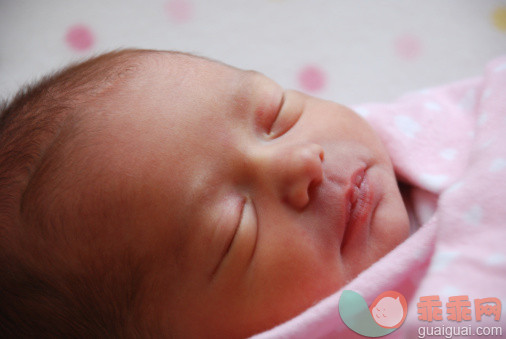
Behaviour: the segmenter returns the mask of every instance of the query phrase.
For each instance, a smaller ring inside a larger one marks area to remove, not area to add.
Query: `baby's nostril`
[[[310,201],[315,195],[320,183],[321,183],[321,179],[315,179],[311,181],[308,186],[307,193]]]
[[[318,155],[320,160],[323,161],[324,159],[324,152],[323,148],[319,145],[317,144],[313,144],[313,148],[316,154],[317,153]]]

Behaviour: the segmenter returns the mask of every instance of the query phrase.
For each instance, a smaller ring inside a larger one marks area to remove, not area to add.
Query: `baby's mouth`
[[[361,169],[354,173],[351,179],[352,185],[347,194],[348,200],[347,213],[346,224],[349,224],[351,218],[361,194],[363,195],[364,192],[361,189],[362,184],[364,183],[365,175],[365,169]]]
[[[370,221],[370,217],[373,206],[373,192],[370,185],[367,173],[367,168],[362,168],[356,171],[355,171],[350,180],[351,184],[346,194],[346,203],[347,201],[345,230],[341,244],[341,250],[343,250],[350,241],[367,226]]]

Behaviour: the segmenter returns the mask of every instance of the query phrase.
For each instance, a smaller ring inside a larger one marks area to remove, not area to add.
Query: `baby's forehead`
[[[179,51],[154,51],[148,50],[140,53],[140,59],[146,67],[153,70],[156,69],[165,69],[169,68],[173,70],[183,70],[187,75],[186,71],[191,73],[196,70],[204,70],[216,66],[229,69],[233,69],[237,71],[241,70],[217,60],[207,57]]]
[[[154,74],[159,74],[170,70],[172,76],[183,76],[195,70],[197,65],[202,65],[219,64],[225,67],[230,67],[217,61],[183,52],[175,51],[141,50],[136,49],[134,50],[125,50],[104,54],[77,65],[71,70],[75,74],[84,79],[76,79],[86,81],[86,77],[91,82],[95,83],[98,82],[107,85],[119,85],[128,83],[128,79],[135,81],[144,76],[151,76]],[[89,74],[80,74],[79,71],[83,69],[85,65],[92,70]]]
[[[139,64],[138,71],[132,81],[127,83],[122,89],[126,89],[142,98],[143,93],[145,98],[153,98],[158,90],[162,89],[169,96],[174,95],[174,104],[185,98],[196,98],[211,93],[214,98],[225,93],[229,99],[241,102],[251,94],[259,79],[265,76],[255,71],[246,71],[206,57],[181,52],[163,51],[148,51],[141,56]]]

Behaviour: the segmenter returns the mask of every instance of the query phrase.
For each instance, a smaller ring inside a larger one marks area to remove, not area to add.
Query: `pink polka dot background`
[[[420,39],[416,36],[409,34],[404,34],[394,39],[394,47],[396,54],[400,59],[409,60],[414,60],[421,56],[422,52],[422,43]]]
[[[21,84],[76,60],[112,50],[130,47],[184,51],[222,61],[239,68],[257,70],[272,78],[283,86],[349,105],[365,102],[391,100],[404,93],[472,76],[480,72],[487,61],[506,52],[506,4],[495,1],[462,0],[458,2],[437,2],[393,3],[388,0],[331,1],[322,6],[309,1],[263,0],[252,2],[189,0],[164,0],[143,2],[134,0],[89,0],[85,2],[46,2],[27,0],[25,1],[0,1],[0,97],[7,97],[13,94]]]
[[[177,23],[184,23],[190,21],[192,17],[193,13],[193,6],[191,1],[185,0],[171,0],[166,3],[166,8],[167,14],[171,20]]]
[[[79,52],[86,51],[92,48],[94,41],[94,36],[90,28],[83,24],[77,24],[68,28],[65,37],[65,41],[68,46],[73,50]]]
[[[299,71],[298,76],[299,86],[304,90],[308,92],[316,92],[320,91],[325,88],[326,82],[326,75],[324,71],[317,66],[309,65],[310,66],[305,66]]]

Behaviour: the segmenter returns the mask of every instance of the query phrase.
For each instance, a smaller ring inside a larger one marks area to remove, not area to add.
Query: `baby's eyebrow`
[[[261,81],[265,81],[270,80],[263,74],[257,71],[251,70],[243,71],[245,70],[240,70],[241,74],[238,78],[237,84],[232,95],[235,106],[239,111],[244,113],[246,117],[248,117],[255,112],[256,107],[252,107],[252,105],[261,103]]]
[[[246,117],[252,113],[252,96],[255,92],[255,86],[249,71],[241,71],[242,74],[238,77],[237,83],[232,87],[232,91],[230,94],[234,108],[234,112],[240,114],[241,117]]]

